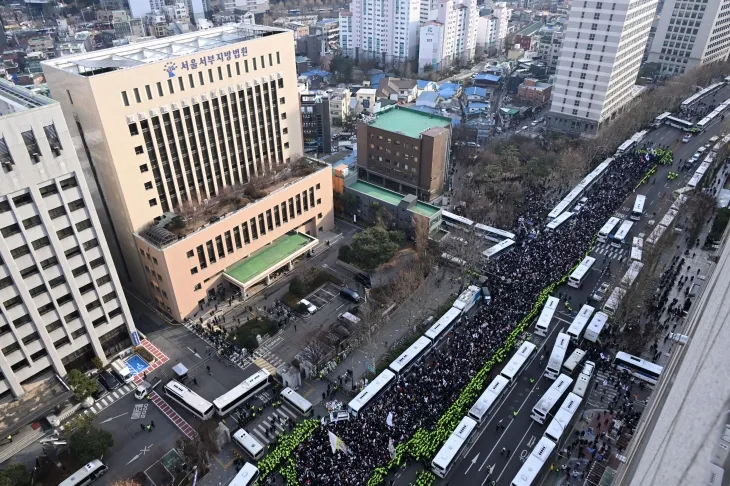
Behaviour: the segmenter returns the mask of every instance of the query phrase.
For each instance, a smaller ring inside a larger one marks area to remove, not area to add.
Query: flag
[[[343,441],[333,433],[330,430],[328,433],[330,441],[330,444],[332,448],[332,452],[335,453],[338,449],[346,453],[349,453],[349,449]]]
[[[386,419],[386,424],[390,427],[394,426],[393,425],[393,413],[391,412],[390,411]]]

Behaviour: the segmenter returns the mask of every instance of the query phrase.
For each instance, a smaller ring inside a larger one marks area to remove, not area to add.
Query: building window
[[[127,93],[126,91],[122,91],[121,94],[124,106],[130,106],[130,104]]]
[[[140,93],[138,88],[134,88],[133,90],[136,102],[139,103],[141,103],[141,98]]]
[[[194,267],[190,269],[191,276],[192,275],[197,274],[198,272],[198,268],[196,267]]]
[[[202,289],[202,285],[199,283],[194,286],[194,291],[197,291]]]
[[[150,207],[153,207],[158,205],[157,200],[153,198],[148,201]]]
[[[139,135],[139,131],[138,127],[136,123],[133,123],[128,125],[128,128],[131,136],[134,136]]]

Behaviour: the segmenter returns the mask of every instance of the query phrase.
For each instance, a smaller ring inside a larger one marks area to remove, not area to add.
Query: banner
[[[333,454],[338,450],[340,450],[346,453],[349,453],[349,449],[343,441],[333,433],[330,430],[328,433]]]

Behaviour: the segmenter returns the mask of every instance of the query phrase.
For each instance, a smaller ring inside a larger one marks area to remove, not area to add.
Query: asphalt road
[[[598,244],[591,255],[598,259],[585,281],[582,289],[576,289],[563,285],[558,291],[570,297],[574,312],[570,312],[561,304],[552,321],[549,335],[544,339],[534,336],[532,341],[539,345],[536,355],[522,373],[518,382],[504,397],[491,416],[473,437],[446,478],[435,484],[452,484],[485,485],[495,481],[498,486],[509,485],[521,467],[524,459],[543,435],[547,423],[542,425],[530,418],[530,411],[553,382],[543,377],[544,365],[540,366],[539,357],[544,353],[549,355],[559,330],[567,329],[575,314],[585,302],[599,309],[602,303],[588,302],[589,297],[600,284],[611,279],[602,273],[606,265],[611,265],[612,275],[622,276],[628,266],[630,244],[619,250],[613,248],[608,244]],[[626,242],[643,232],[647,236],[655,223],[662,217],[673,201],[672,192],[686,185],[703,158],[697,161],[689,171],[680,172],[678,159],[687,160],[714,135],[720,135],[722,131],[730,132],[730,123],[717,122],[702,134],[695,136],[686,144],[679,140],[685,133],[670,127],[662,127],[651,132],[644,141],[670,147],[674,152],[674,166],[659,166],[652,182],[642,186],[635,193],[647,196],[644,217],[633,226]],[[413,482],[420,465],[413,465],[397,474],[396,484],[408,484]],[[635,194],[631,194],[615,215],[624,219],[629,215],[635,200]],[[730,88],[725,88],[717,98],[718,102],[730,96]],[[679,172],[679,177],[672,181],[667,178],[668,171]],[[495,430],[500,419],[506,428],[500,431]],[[590,399],[584,399],[580,411],[584,410]],[[502,454],[502,448],[509,449],[511,455]],[[567,356],[576,348],[572,345],[565,356]],[[593,402],[601,402],[594,397]]]

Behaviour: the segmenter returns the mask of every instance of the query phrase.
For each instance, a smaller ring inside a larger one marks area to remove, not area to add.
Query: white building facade
[[[648,61],[659,64],[659,74],[664,75],[680,74],[693,67],[714,62],[725,62],[730,52],[730,0],[707,0],[705,4],[700,1],[686,1],[668,0],[664,5],[655,36],[649,52]]]
[[[425,66],[430,66],[435,70],[442,70],[452,66],[457,62],[466,63],[474,58],[477,41],[477,33],[479,18],[476,0],[444,0],[437,3],[430,15],[431,20],[420,28],[419,43],[419,65],[418,72],[423,74]]]
[[[580,135],[595,135],[603,124],[611,120],[630,100],[657,5],[657,0],[624,0],[600,2],[591,0],[574,2],[571,7],[558,62],[550,112],[547,117],[548,125],[554,129]]]
[[[0,85],[0,165],[2,169],[0,180],[0,300],[0,396],[22,396],[25,392],[23,386],[46,374],[55,373],[62,377],[80,361],[87,362],[96,355],[105,363],[133,343],[138,344],[136,330],[63,114],[58,103],[2,81]]]
[[[384,0],[380,1],[368,0],[352,0],[349,11],[340,13],[340,44],[347,55],[359,59],[363,58],[378,59],[387,64],[398,64],[415,58],[418,44],[419,28],[421,21],[421,0]]]

